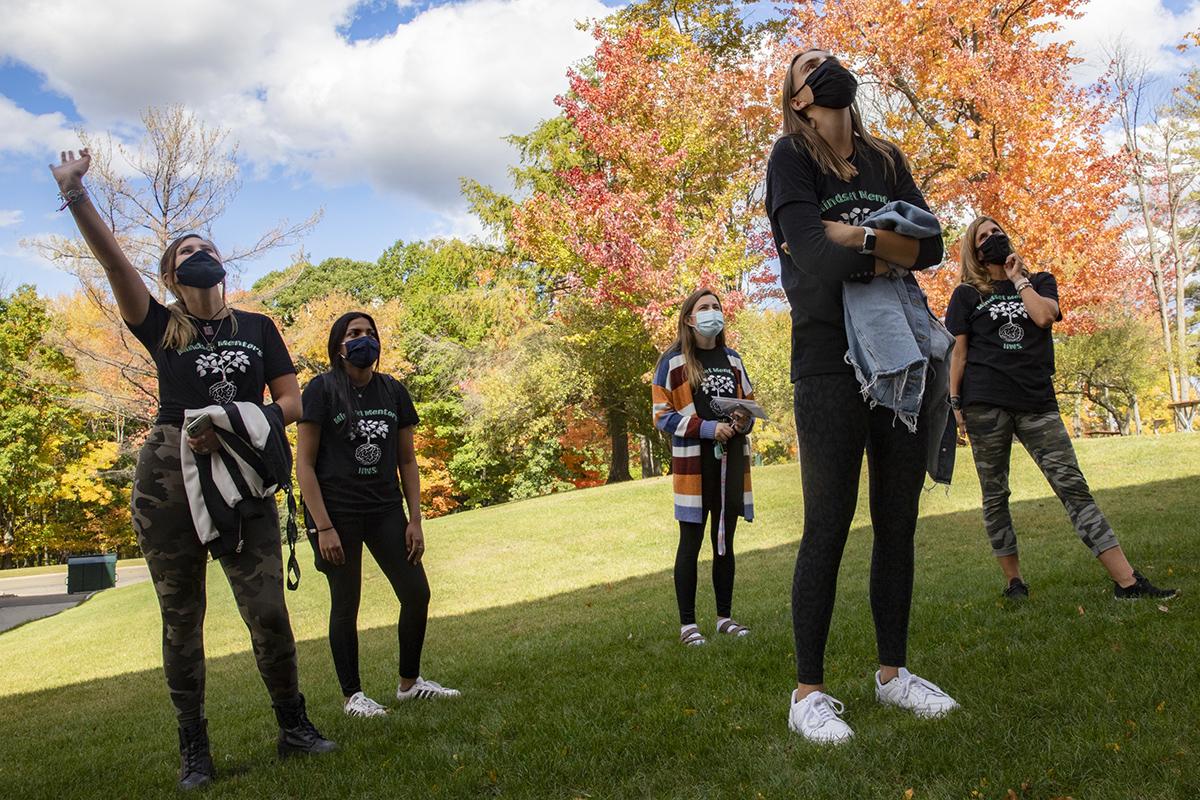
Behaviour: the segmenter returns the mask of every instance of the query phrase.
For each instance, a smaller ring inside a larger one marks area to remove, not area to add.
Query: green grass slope
[[[422,673],[464,692],[458,700],[399,705],[384,719],[344,718],[325,635],[328,591],[304,546],[302,588],[288,597],[300,649],[301,680],[314,722],[342,748],[331,756],[274,763],[274,719],[248,650],[249,642],[218,566],[211,566],[208,626],[208,715],[219,779],[205,797],[827,798],[950,798],[1197,798],[1200,787],[1196,537],[1200,508],[1200,437],[1177,435],[1078,444],[1084,471],[1132,562],[1157,583],[1185,590],[1171,604],[1114,601],[1104,571],[1078,542],[1060,505],[1023,452],[1014,453],[1013,504],[1032,601],[1017,610],[999,600],[1003,581],[982,531],[978,485],[964,449],[952,491],[933,490],[923,497],[909,665],[953,694],[964,707],[943,720],[921,720],[874,703],[874,640],[866,595],[871,538],[864,494],[844,559],[827,660],[829,691],[845,702],[855,741],[839,748],[812,747],[787,731],[787,701],[795,680],[789,600],[792,569],[803,516],[796,465],[756,470],[756,522],[737,529],[738,574],[733,612],[754,631],[741,641],[713,635],[713,599],[703,563],[698,609],[708,646],[680,647],[670,568],[676,540],[669,478],[574,492],[429,521],[427,566],[434,594]],[[178,762],[174,724],[160,668],[158,611],[151,585],[144,583],[101,593],[79,607],[0,635],[0,799],[171,796]],[[396,602],[378,568],[369,564],[360,619],[362,674],[367,693],[388,704],[396,687]]]

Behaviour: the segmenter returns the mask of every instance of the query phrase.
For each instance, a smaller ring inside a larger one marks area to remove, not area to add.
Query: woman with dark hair
[[[696,624],[697,561],[704,541],[705,520],[710,517],[713,554],[712,576],[716,598],[717,632],[741,637],[749,633],[749,628],[732,620],[731,613],[735,568],[733,541],[738,516],[753,520],[748,433],[754,420],[741,408],[728,415],[712,405],[715,398],[753,399],[753,390],[739,355],[725,344],[724,319],[719,299],[713,291],[703,287],[690,294],[682,303],[675,339],[658,360],[652,386],[654,424],[672,436],[675,518],[679,521],[680,537],[674,568],[674,579],[681,626],[680,642],[688,646],[706,643]]]
[[[877,700],[929,716],[944,714],[958,705],[937,687],[905,669],[914,567],[914,537],[926,461],[930,409],[923,403],[915,432],[897,423],[894,410],[867,402],[847,357],[848,345],[843,298],[844,281],[869,281],[895,267],[920,270],[941,262],[941,237],[919,239],[859,225],[869,214],[896,200],[929,210],[898,147],[866,133],[856,105],[857,80],[837,59],[821,49],[800,52],[791,60],[782,88],[783,136],[775,143],[767,169],[766,206],[781,264],[781,281],[792,310],[791,370],[804,502],[804,528],[793,578],[792,609],[798,680],[790,701],[789,726],[811,741],[833,743],[849,740],[853,731],[839,718],[844,706],[825,693],[823,668],[841,558],[856,507],[863,454],[867,455],[874,542],[870,575],[870,599],[880,666],[875,679]]]
[[[1111,526],[1092,498],[1059,411],[1052,379],[1055,369],[1051,326],[1062,318],[1056,281],[1050,272],[1029,273],[1021,256],[1012,250],[1009,237],[994,219],[981,215],[967,227],[960,249],[960,280],[947,307],[946,324],[956,341],[951,363],[951,402],[961,433],[969,438],[981,486],[985,530],[1007,582],[1003,595],[1017,603],[1028,598],[1029,589],[1020,572],[1016,533],[1009,510],[1008,476],[1014,435],[1029,453],[1066,509],[1080,539],[1110,574],[1116,598],[1172,598],[1179,592],[1154,586],[1130,565]]]
[[[222,444],[213,427],[187,436],[181,429],[189,410],[241,402],[261,407],[264,391],[269,389],[281,427],[300,418],[300,392],[293,364],[277,328],[267,316],[228,308],[225,301],[224,270],[217,247],[197,234],[187,234],[172,241],[160,259],[159,278],[177,301],[166,307],[151,294],[89,198],[82,182],[91,162],[87,150],[62,154],[61,165],[51,167],[63,198],[90,249],[106,273],[124,322],[152,356],[158,371],[159,413],[138,458],[131,503],[133,526],[151,574],[162,613],[164,669],[179,727],[181,765],[179,788],[192,789],[211,783],[214,773],[204,712],[205,664],[203,644],[208,550],[201,540],[185,486],[181,448],[185,443],[199,461],[216,459]],[[259,672],[269,692],[279,725],[277,749],[281,758],[297,752],[316,753],[337,749],[309,722],[298,684],[296,648],[284,597],[284,573],[278,515],[272,498],[258,517],[242,522],[239,550],[219,558],[251,637]]]
[[[412,435],[419,418],[406,388],[397,379],[376,371],[381,349],[375,320],[364,312],[350,312],[335,320],[327,343],[331,369],[315,377],[303,391],[303,414],[298,428],[297,477],[306,506],[306,522],[317,569],[326,575],[330,588],[329,641],[344,700],[344,714],[363,717],[384,716],[386,708],[363,693],[359,672],[357,621],[361,592],[363,546],[369,550],[390,583],[401,605],[398,626],[400,682],[396,694],[398,700],[457,696],[460,692],[420,678],[419,667],[426,629],[430,590],[422,562],[425,550],[420,503],[420,480]]]

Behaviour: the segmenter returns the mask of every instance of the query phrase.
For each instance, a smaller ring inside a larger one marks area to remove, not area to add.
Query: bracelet
[[[1015,287],[1019,294],[1022,291],[1026,288],[1031,288],[1031,282],[1027,280],[1023,280],[1023,281],[1017,284]]]
[[[59,196],[64,202],[57,211],[61,211],[71,206],[82,202],[88,198],[88,193],[84,187],[79,189],[72,189],[65,192],[60,192]]]

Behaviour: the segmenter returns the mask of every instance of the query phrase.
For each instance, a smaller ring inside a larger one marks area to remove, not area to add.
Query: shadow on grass
[[[739,554],[734,616],[754,629],[744,640],[715,635],[711,588],[703,570],[697,606],[709,645],[680,647],[670,571],[591,586],[544,599],[431,620],[422,674],[464,691],[457,700],[402,704],[383,720],[344,718],[326,642],[299,642],[302,681],[314,722],[343,748],[330,756],[274,764],[274,720],[249,653],[209,660],[208,713],[219,779],[206,796],[255,797],[824,797],[941,797],[1097,797],[1186,798],[1199,796],[1200,697],[1192,677],[1198,660],[1194,515],[1197,480],[1192,478],[1098,492],[1132,560],[1158,583],[1179,585],[1186,593],[1163,612],[1155,602],[1117,603],[1106,577],[1072,533],[1063,511],[1053,498],[1013,504],[1032,601],[1017,611],[999,599],[1002,578],[986,544],[978,510],[922,518],[910,642],[910,666],[956,695],[964,708],[945,719],[924,721],[874,703],[874,648],[867,593],[870,529],[854,529],[846,549],[827,660],[828,689],[845,702],[855,741],[837,749],[814,748],[787,732],[787,700],[794,676],[789,599],[794,544]],[[159,670],[146,670],[46,691],[0,698],[0,798],[153,797],[171,792],[177,763],[174,726]],[[361,633],[363,685],[377,699],[388,704],[395,686],[395,630],[378,627]]]

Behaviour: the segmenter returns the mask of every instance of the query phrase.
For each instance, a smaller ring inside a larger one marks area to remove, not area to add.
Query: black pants
[[[331,564],[322,557],[315,536],[311,536],[317,569],[326,575],[330,586],[331,604],[329,624],[329,639],[335,667],[344,696],[349,697],[361,690],[358,655],[357,619],[361,595],[363,545],[367,547],[389,581],[401,605],[397,630],[399,646],[399,676],[413,680],[419,676],[420,659],[426,630],[430,590],[423,566],[409,561],[405,541],[407,519],[402,506],[384,515],[361,518],[347,518],[332,514],[331,519],[340,538],[346,561],[340,565]]]
[[[674,580],[681,625],[695,624],[695,602],[698,580],[698,558],[704,539],[705,524],[680,521],[680,537],[674,568]],[[730,617],[735,573],[735,559],[733,549],[734,534],[738,517],[736,513],[726,514],[725,555],[717,555],[717,543],[719,520],[717,512],[705,511],[705,518],[711,520],[711,540],[713,551],[712,576],[718,617]],[[719,506],[719,496],[713,505]]]
[[[874,538],[870,575],[870,600],[880,663],[889,666],[905,666],[914,568],[914,536],[925,472],[928,415],[923,408],[916,434],[910,433],[889,408],[868,408],[853,374],[830,374],[802,378],[793,385],[804,504],[804,528],[795,568],[792,592],[794,632],[799,683],[822,685],[824,657],[836,591],[839,566],[855,511],[864,449],[868,459],[870,507]]]

